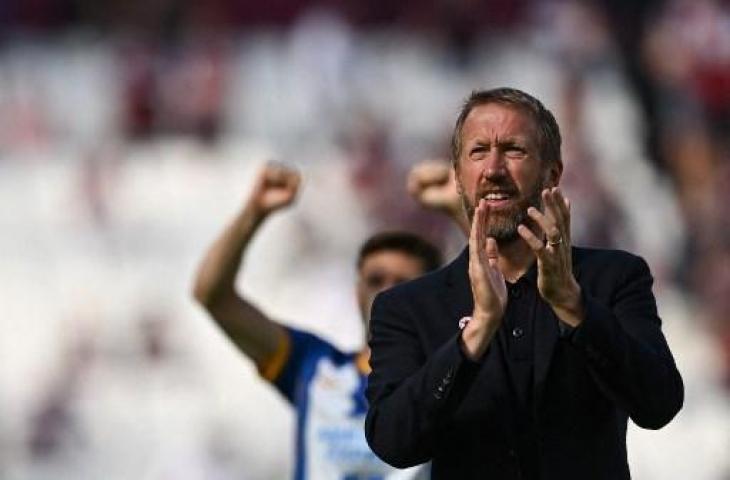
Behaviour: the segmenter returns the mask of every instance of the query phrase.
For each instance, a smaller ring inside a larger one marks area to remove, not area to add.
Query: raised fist
[[[262,168],[257,179],[249,201],[250,205],[256,210],[258,214],[265,216],[289,205],[293,202],[298,191],[301,179],[300,173],[294,169],[280,164],[268,163]]]
[[[461,200],[456,188],[453,168],[445,161],[430,160],[422,162],[414,166],[409,173],[407,180],[407,190],[414,199],[425,208],[445,212],[452,215],[461,210]]]

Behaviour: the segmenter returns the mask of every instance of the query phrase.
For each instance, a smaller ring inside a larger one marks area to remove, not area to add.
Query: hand
[[[301,179],[301,175],[295,170],[289,167],[279,164],[271,163],[267,163],[260,172],[249,200],[249,204],[259,216],[264,217],[274,212],[291,204],[294,200],[298,191]]]
[[[543,213],[533,207],[528,208],[528,215],[542,231],[543,240],[523,224],[518,227],[518,232],[536,254],[538,265],[538,288],[541,295],[563,321],[574,327],[582,323],[583,313],[580,287],[572,273],[572,263],[570,229],[570,202],[564,198],[558,187],[542,190],[542,198],[545,212]]]
[[[501,324],[507,304],[507,291],[504,277],[498,267],[498,247],[495,239],[487,236],[485,230],[489,208],[485,200],[481,199],[477,207],[473,218],[469,241],[469,274],[474,303],[474,311],[471,320],[464,329],[462,336],[465,353],[471,358],[476,360],[482,356],[492,338]]]
[[[450,214],[462,211],[461,200],[457,190],[454,175],[454,170],[444,161],[425,161],[416,165],[410,170],[407,180],[407,189],[409,193],[419,204],[428,209],[442,211]]]
[[[425,208],[442,212],[449,216],[458,226],[467,237],[469,235],[470,223],[463,208],[460,196],[456,187],[455,174],[453,169],[446,161],[424,161],[414,166],[409,173],[407,180],[407,189],[409,193],[419,204]]]

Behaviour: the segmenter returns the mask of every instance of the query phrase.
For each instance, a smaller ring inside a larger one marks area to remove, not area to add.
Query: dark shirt
[[[515,407],[511,420],[512,426],[511,430],[515,432],[514,449],[516,459],[524,478],[537,478],[538,447],[534,440],[535,423],[533,398],[534,346],[534,329],[536,306],[538,295],[536,280],[536,268],[534,264],[527,273],[516,282],[507,284],[508,301],[502,326],[498,332],[494,346],[505,368],[512,398]]]
[[[502,326],[498,332],[497,341],[501,357],[505,363],[516,399],[522,407],[527,408],[531,406],[531,392],[534,358],[534,325],[535,303],[537,299],[537,292],[535,280],[535,268],[533,268],[516,282],[507,284],[508,302]]]

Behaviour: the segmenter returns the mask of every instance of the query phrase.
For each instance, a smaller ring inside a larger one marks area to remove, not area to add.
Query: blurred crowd
[[[292,163],[304,172],[305,189],[295,212],[272,223],[252,248],[250,290],[272,312],[298,321],[344,348],[355,346],[360,333],[350,285],[355,248],[373,230],[400,227],[422,233],[453,256],[464,244],[460,233],[442,219],[419,209],[404,193],[407,171],[420,160],[447,158],[450,132],[461,100],[475,87],[515,86],[537,96],[555,113],[563,133],[564,188],[574,207],[574,243],[616,247],[643,254],[651,266],[668,339],[687,384],[687,405],[672,435],[634,438],[632,465],[637,478],[727,479],[730,472],[730,217],[730,4],[725,0],[462,0],[423,2],[274,0],[267,2],[149,0],[145,2],[70,0],[7,0],[0,3],[0,249],[3,253],[0,352],[0,478],[119,478],[182,479],[287,478],[291,418],[280,399],[258,381],[250,365],[235,354],[188,298],[194,266],[219,226],[238,208],[258,164],[270,158]]]

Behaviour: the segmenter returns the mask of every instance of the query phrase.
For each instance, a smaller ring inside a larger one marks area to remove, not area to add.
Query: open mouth
[[[514,192],[506,191],[493,191],[485,194],[480,197],[484,199],[489,207],[497,209],[506,207],[512,202],[515,196]]]

